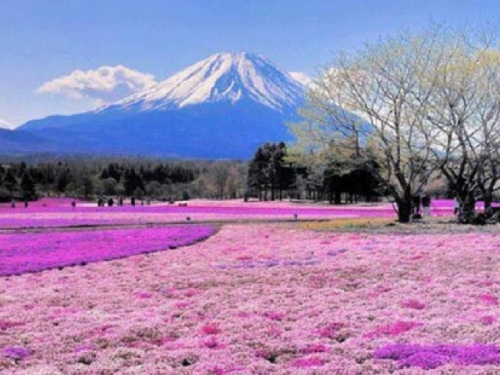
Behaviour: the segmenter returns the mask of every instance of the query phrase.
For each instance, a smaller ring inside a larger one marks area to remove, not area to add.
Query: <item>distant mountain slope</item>
[[[284,122],[297,119],[296,109],[304,103],[306,88],[288,74],[261,56],[247,53],[232,54],[227,52],[214,55],[187,68],[153,87],[115,103],[86,113],[69,116],[51,116],[43,119],[31,121],[22,126],[19,131],[27,132],[49,144],[52,152],[89,152],[103,154],[124,154],[211,158],[249,158],[259,144],[269,141],[290,140],[290,136]]]
[[[7,153],[11,153],[42,152],[47,151],[50,147],[50,143],[45,139],[29,132],[23,131],[16,131],[4,129],[0,129],[0,155],[4,155]]]

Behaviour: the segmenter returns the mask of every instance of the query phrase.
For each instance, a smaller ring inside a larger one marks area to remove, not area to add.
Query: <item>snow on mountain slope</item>
[[[234,53],[224,52],[209,57],[189,67],[151,88],[124,99],[114,104],[100,108],[97,112],[112,110],[136,110],[140,111],[176,109],[194,105],[224,101],[234,103],[243,100],[252,100],[280,112],[286,112],[297,107],[304,99],[305,87],[286,72],[280,69],[260,55],[248,53]]]
[[[1,129],[5,129],[12,130],[16,128],[16,127],[5,120],[4,121],[1,117],[0,119],[0,127]]]
[[[311,77],[304,73],[300,72],[289,72],[290,76],[304,86],[308,88],[309,88],[313,87],[314,83],[314,81]]]

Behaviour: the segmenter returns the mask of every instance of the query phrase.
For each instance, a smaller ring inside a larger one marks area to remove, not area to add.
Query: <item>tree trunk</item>
[[[342,199],[341,198],[342,195],[340,191],[336,191],[335,194],[334,203],[337,204],[341,204]]]
[[[412,211],[412,196],[410,188],[405,189],[405,193],[401,197],[397,197],[396,200],[398,215],[398,221],[401,223],[406,223],[410,222]]]
[[[410,222],[411,215],[412,211],[412,206],[411,199],[409,200],[403,199],[399,199],[396,201],[398,213],[398,221],[401,223],[406,223]]]
[[[459,218],[459,222],[465,224],[472,223],[475,216],[475,205],[476,201],[473,194],[465,192],[457,197],[460,203]]]
[[[486,194],[483,196],[484,204],[484,208],[485,212],[490,209],[492,204],[493,198],[490,194]]]

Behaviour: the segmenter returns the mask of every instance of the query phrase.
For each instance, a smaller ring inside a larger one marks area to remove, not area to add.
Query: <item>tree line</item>
[[[373,201],[379,199],[380,193],[377,183],[372,177],[366,165],[359,164],[353,169],[348,160],[338,160],[321,169],[296,161],[284,142],[263,144],[256,150],[253,158],[249,162],[227,160],[211,161],[198,160],[190,161],[168,161],[141,159],[71,158],[61,160],[43,159],[28,160],[6,159],[0,162],[0,201],[23,200],[33,200],[43,196],[65,196],[91,200],[101,196],[118,196],[156,199],[163,200],[185,200],[191,198],[229,199],[240,198],[265,200],[290,199],[326,200],[336,204],[361,201]]]
[[[117,158],[113,160],[94,158],[70,158],[63,160],[37,160],[25,161],[6,158],[0,162],[0,201],[23,200],[33,200],[43,196],[68,196],[86,199],[94,199],[99,196],[134,196],[138,198],[148,197],[152,199],[171,200],[184,200],[194,197],[217,199],[241,198],[245,195],[246,163],[238,161],[168,161],[141,159],[127,159]]]
[[[349,158],[340,158],[332,159],[327,163],[308,163],[305,157],[289,151],[285,143],[267,143],[259,147],[256,151],[248,166],[247,192],[248,197],[254,197],[260,200],[271,200],[287,198],[292,199],[304,199],[318,201],[327,201],[334,204],[353,203],[360,201],[371,202],[379,200],[381,196],[380,187],[372,172],[374,160],[367,160],[356,162]]]

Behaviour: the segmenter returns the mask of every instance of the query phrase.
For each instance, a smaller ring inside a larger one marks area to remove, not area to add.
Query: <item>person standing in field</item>
[[[421,197],[419,194],[412,196],[412,212],[414,215],[422,213],[420,212],[421,204]]]
[[[454,197],[454,201],[453,199],[454,205],[454,215],[458,215],[460,211],[460,203],[457,197]]]
[[[424,193],[421,199],[423,210],[423,215],[426,216],[431,216],[431,199],[430,195],[426,192],[427,193]]]

